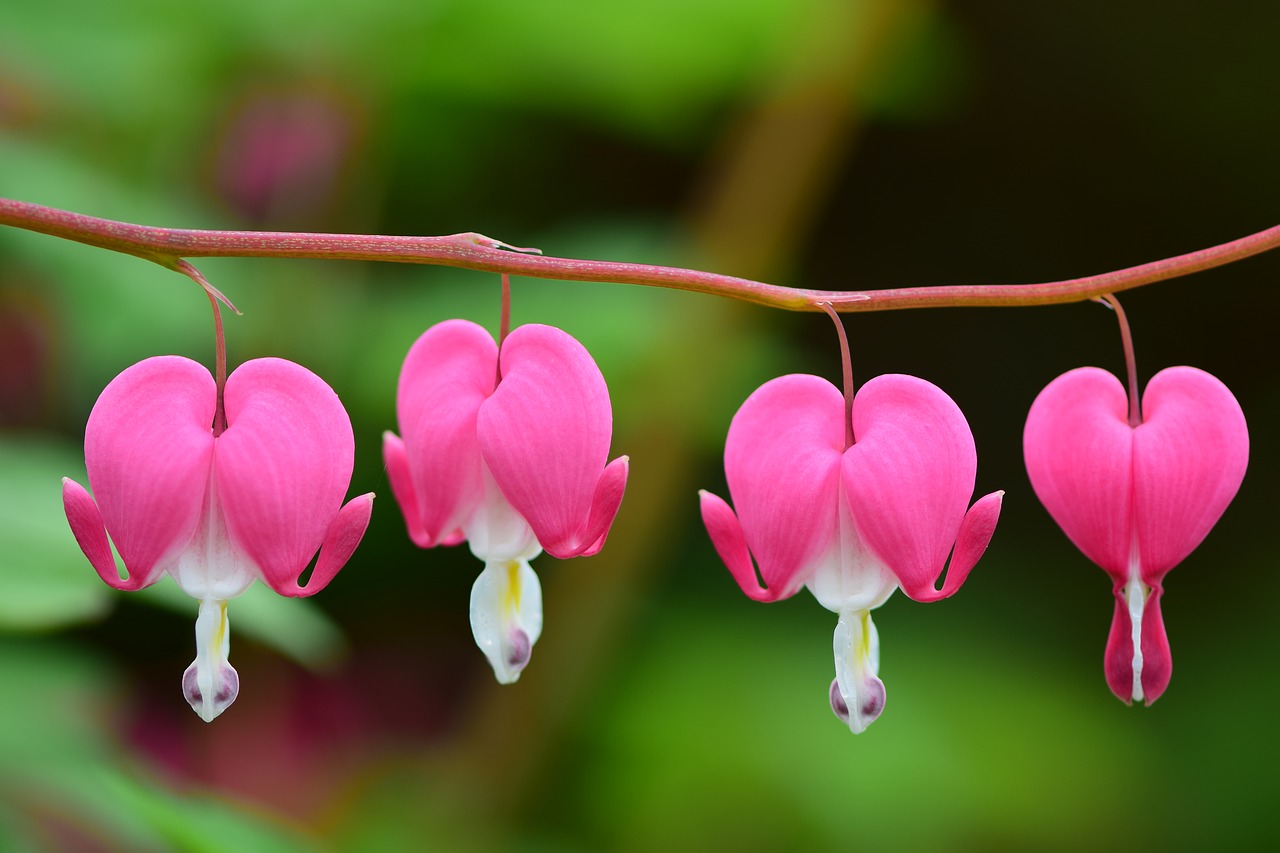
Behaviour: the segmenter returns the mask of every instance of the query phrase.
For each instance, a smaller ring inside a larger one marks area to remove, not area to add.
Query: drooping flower
[[[824,379],[808,375],[789,375],[769,381],[750,396],[733,418],[726,441],[725,472],[735,511],[718,496],[701,491],[701,514],[716,550],[743,591],[754,600],[769,602],[789,597],[806,585],[822,605],[840,616],[834,636],[835,677],[829,692],[833,710],[855,733],[864,730],[883,710],[886,692],[878,676],[879,640],[870,612],[899,588],[916,601],[935,601],[954,594],[985,550],[998,520],[1003,492],[990,493],[969,507],[976,476],[976,449],[967,423],[953,400],[929,382],[906,375],[882,375],[863,385],[852,402],[852,445],[846,445],[846,404],[840,391]],[[935,587],[950,554],[951,564],[941,590]]]
[[[1039,394],[1030,410],[1024,432],[1024,453],[1029,478],[1039,499],[1074,544],[1111,576],[1116,603],[1103,665],[1110,688],[1121,700],[1154,702],[1167,688],[1171,673],[1170,649],[1160,610],[1164,575],[1189,555],[1205,537],[1236,494],[1248,464],[1248,435],[1243,413],[1233,395],[1218,379],[1199,369],[1184,366],[1165,369],[1153,377],[1142,396],[1142,421],[1131,427],[1129,398],[1119,380],[1107,371],[1091,367],[1075,369],[1058,377]]]
[[[552,327],[532,324],[515,328],[502,344],[499,380],[499,347],[484,328],[464,320],[447,320],[428,329],[412,346],[403,365],[397,393],[397,417],[403,439],[388,431],[383,442],[388,476],[412,540],[422,548],[468,542],[474,555],[486,564],[470,595],[473,636],[502,684],[518,680],[542,628],[541,588],[529,562],[543,550],[560,559],[596,554],[603,545],[621,501],[628,472],[628,457],[607,461],[612,429],[611,406],[605,381],[590,355],[571,335]]]
[[[64,509],[76,540],[104,582],[118,590],[141,590],[169,574],[184,592],[200,601],[196,630],[197,657],[183,675],[183,691],[196,713],[210,722],[237,697],[239,678],[227,659],[230,645],[227,603],[257,579],[284,596],[310,596],[327,585],[351,556],[369,523],[373,494],[362,495],[342,505],[353,469],[354,443],[350,422],[336,394],[319,377],[293,362],[271,358],[246,361],[227,379],[224,392],[225,430],[213,433],[218,389],[206,368],[180,356],[149,358],[123,371],[102,392],[87,421],[85,441],[86,466],[93,497],[75,481],[63,478]],[[297,582],[319,548],[320,556],[305,587]],[[121,578],[109,543],[113,541],[128,574]]]

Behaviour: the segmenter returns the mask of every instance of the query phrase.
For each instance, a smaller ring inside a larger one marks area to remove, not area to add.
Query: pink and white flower
[[[736,514],[723,499],[702,490],[701,514],[716,550],[745,594],[757,601],[777,601],[807,586],[822,605],[840,616],[833,640],[836,676],[829,690],[832,709],[855,733],[864,730],[884,710],[885,688],[879,677],[879,638],[869,613],[900,587],[914,601],[936,601],[957,591],[987,546],[998,519],[1003,492],[990,493],[969,508],[976,478],[976,451],[970,429],[956,404],[935,385],[908,375],[883,375],[863,385],[852,402],[852,445],[846,445],[846,405],[841,391],[820,377],[794,374],[771,380],[751,395],[733,418],[726,441],[725,472]],[[951,565],[942,589],[935,588],[950,553]]]
[[[373,494],[365,494],[343,505],[353,468],[354,444],[350,421],[335,392],[313,373],[292,362],[271,358],[243,363],[226,381],[224,398],[226,429],[215,435],[213,426],[218,394],[213,377],[203,366],[180,356],[151,357],[125,370],[104,388],[87,421],[85,441],[86,466],[93,496],[72,479],[63,479],[64,508],[76,540],[104,582],[118,590],[138,590],[169,574],[184,592],[200,601],[196,630],[197,656],[183,676],[183,691],[196,713],[210,722],[237,698],[239,679],[229,662],[228,600],[242,593],[256,578],[285,596],[308,596],[325,587],[345,564],[363,536],[371,514]],[[319,548],[320,556],[305,587],[297,582]],[[121,578],[109,543],[113,541],[128,574]]]
[[[1142,398],[1142,423],[1130,425],[1128,396],[1117,377],[1096,367],[1077,368],[1058,377],[1039,394],[1030,410],[1024,432],[1024,453],[1028,474],[1037,496],[1071,541],[1112,578],[1116,603],[1104,660],[1108,685],[1121,700],[1153,702],[1165,691],[1171,676],[1171,653],[1160,609],[1164,575],[1192,552],[1210,531],[1237,492],[1247,467],[1249,443],[1245,418],[1235,397],[1216,377],[1195,368],[1182,366],[1165,369],[1151,379]]]
[[[502,684],[517,681],[543,628],[541,588],[529,562],[544,550],[559,559],[596,554],[603,546],[621,501],[628,473],[627,456],[608,462],[613,420],[607,387],[598,367],[580,343],[560,329],[534,324],[517,327],[500,348],[482,327],[464,320],[448,320],[429,328],[412,346],[403,365],[397,395],[397,417],[403,439],[388,431],[384,438],[384,456],[391,484],[412,540],[422,548],[468,542],[474,555],[486,564],[470,595],[473,636]]]

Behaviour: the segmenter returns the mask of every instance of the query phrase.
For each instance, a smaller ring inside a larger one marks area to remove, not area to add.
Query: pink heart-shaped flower
[[[1024,452],[1029,478],[1039,499],[1074,544],[1113,578],[1117,605],[1105,661],[1109,685],[1121,699],[1153,702],[1167,686],[1172,666],[1159,609],[1163,576],[1193,551],[1221,516],[1239,488],[1248,462],[1248,435],[1243,413],[1231,392],[1215,376],[1186,366],[1166,369],[1152,378],[1143,397],[1144,422],[1129,426],[1127,393],[1114,375],[1092,366],[1064,373],[1043,390],[1031,407],[1024,433]]]

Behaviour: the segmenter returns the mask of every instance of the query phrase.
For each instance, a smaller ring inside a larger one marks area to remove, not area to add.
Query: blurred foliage
[[[1264,437],[1280,408],[1265,287],[1280,265],[1270,257],[1126,296],[1143,374],[1187,362],[1217,373],[1237,394],[1255,431],[1254,457],[1240,496],[1202,547],[1170,576],[1164,607],[1177,665],[1170,691],[1151,709],[1124,709],[1106,690],[1100,663],[1111,608],[1108,585],[1036,506],[1020,462],[1021,423],[1032,397],[1057,373],[1085,363],[1121,366],[1111,318],[1091,305],[1020,311],[902,312],[849,318],[856,373],[914,372],[944,387],[968,414],[980,450],[979,493],[1006,488],[1005,512],[991,550],[955,600],[925,608],[895,597],[879,615],[889,707],[869,732],[854,739],[826,709],[832,617],[805,596],[766,609],[740,597],[700,529],[694,489],[724,489],[719,456],[727,422],[752,388],[783,372],[837,373],[829,322],[655,289],[517,279],[513,321],[556,323],[595,355],[614,395],[615,453],[632,455],[632,481],[608,549],[590,560],[540,560],[548,627],[520,684],[499,690],[470,640],[466,597],[478,568],[464,548],[423,553],[409,545],[381,469],[380,434],[393,426],[399,360],[427,325],[458,315],[497,329],[496,277],[446,268],[212,258],[197,265],[245,314],[227,319],[232,364],[267,354],[293,358],[326,378],[350,410],[358,446],[352,493],[379,492],[372,527],[352,562],[316,600],[280,600],[261,587],[230,605],[241,698],[211,727],[184,706],[177,682],[191,655],[193,605],[166,581],[139,595],[107,590],[76,548],[60,511],[59,477],[83,480],[82,427],[100,389],[130,363],[165,352],[211,362],[207,301],[188,281],[141,261],[8,228],[0,232],[0,814],[0,850],[613,849],[1157,849],[1260,846],[1280,744],[1272,724],[1276,546],[1267,538],[1280,462]],[[1275,3],[1209,3],[942,4],[920,0],[625,0],[615,3],[432,0],[354,4],[49,0],[7,8],[0,32],[0,195],[151,225],[399,233],[478,231],[553,254],[704,267],[814,288],[1065,279],[1200,248],[1275,224],[1272,146],[1279,131]],[[776,256],[759,258],[739,221],[777,236]]]

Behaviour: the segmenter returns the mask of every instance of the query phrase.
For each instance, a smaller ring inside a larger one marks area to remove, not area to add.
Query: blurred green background
[[[769,607],[747,601],[719,562],[698,521],[696,488],[725,492],[720,453],[729,420],[751,389],[784,372],[839,373],[829,320],[656,289],[516,279],[513,322],[553,322],[588,345],[611,386],[615,453],[633,458],[627,496],[607,549],[589,560],[539,559],[547,628],[520,683],[499,689],[469,635],[467,595],[480,566],[462,549],[421,552],[409,543],[381,467],[380,432],[393,426],[398,363],[423,328],[454,316],[497,327],[498,277],[444,268],[273,260],[207,260],[197,265],[245,314],[227,319],[231,363],[276,354],[315,369],[345,400],[359,444],[351,493],[379,492],[373,523],[355,558],[315,600],[248,595],[230,606],[242,696],[214,725],[203,724],[179,696],[196,606],[165,581],[143,594],[116,594],[99,582],[64,525],[58,477],[83,479],[82,428],[99,390],[128,364],[165,352],[212,362],[208,303],[185,279],[141,261],[9,228],[0,234],[0,850],[465,850],[846,849],[1031,850],[1249,848],[1268,838],[1277,786],[1275,571],[1274,509],[1280,461],[1267,437],[1280,412],[1273,329],[1279,254],[1127,294],[1142,377],[1183,362],[1212,371],[1234,390],[1254,431],[1252,466],[1237,499],[1203,545],[1168,578],[1164,609],[1176,665],[1171,688],[1154,708],[1126,708],[1108,692],[1100,665],[1112,607],[1107,577],[1074,549],[1035,501],[1021,463],[1021,424],[1036,392],[1062,371],[1085,364],[1123,369],[1113,317],[1098,305],[851,315],[847,320],[858,381],[883,372],[915,373],[945,388],[968,414],[979,449],[978,493],[1006,489],[1005,514],[988,553],[957,597],[928,607],[896,596],[877,613],[889,706],[869,732],[853,737],[826,708],[834,618],[805,594]],[[557,255],[683,265],[817,289],[1038,281],[1087,275],[1209,246],[1276,224],[1280,5],[1270,2],[954,2],[915,0],[433,0],[352,4],[47,0],[7,6],[0,29],[0,195],[127,221],[164,226],[428,234],[474,231]]]

